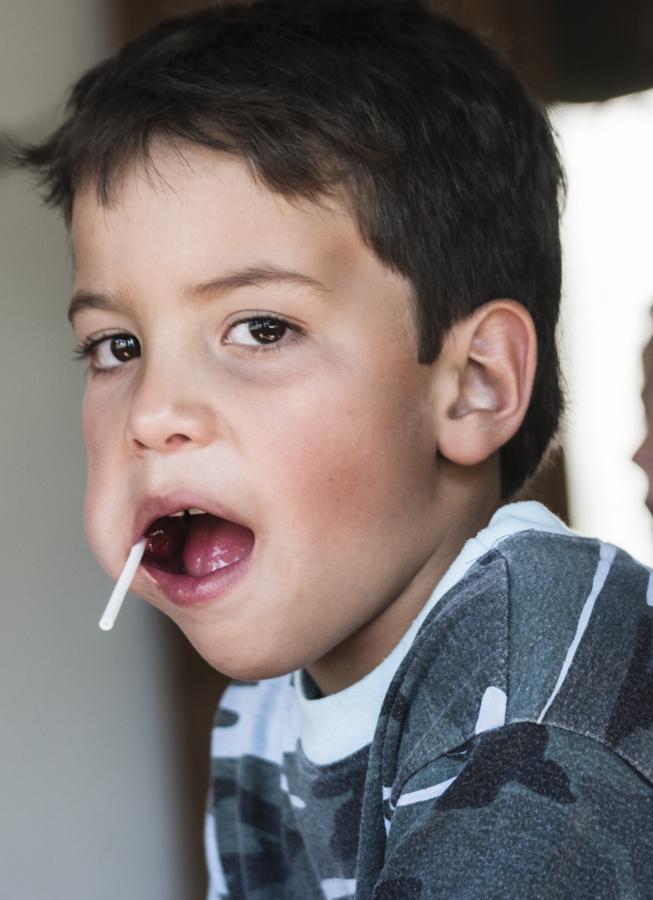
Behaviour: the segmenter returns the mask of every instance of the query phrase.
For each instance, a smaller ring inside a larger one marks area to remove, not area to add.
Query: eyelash
[[[254,313],[243,317],[230,324],[226,335],[242,324],[271,323],[284,326],[289,334],[286,340],[282,339],[273,343],[254,345],[238,345],[224,338],[221,342],[225,345],[237,346],[239,350],[251,353],[263,353],[280,352],[288,343],[292,344],[306,333],[304,329],[280,316],[263,313]]]
[[[83,339],[73,350],[73,355],[74,359],[79,360],[85,359],[89,356],[93,349],[101,339]]]
[[[278,342],[256,345],[245,345],[231,344],[248,353],[272,352],[279,352],[284,344],[293,343],[301,336],[305,334],[304,330],[299,326],[290,322],[284,318],[267,314],[250,314],[230,324],[227,335],[240,325],[267,322],[284,326],[290,334],[289,338],[284,342],[282,337]],[[93,374],[104,375],[110,374],[116,369],[121,369],[121,364],[107,369],[93,365],[93,352],[106,341],[118,339],[130,339],[135,336],[125,332],[112,332],[110,333],[84,339],[73,351],[74,359],[85,360],[89,361],[89,367]],[[223,339],[222,343],[226,345],[231,343]]]
[[[111,340],[122,339],[129,340],[135,337],[128,332],[111,332],[106,334],[102,334],[98,336],[86,338],[75,347],[73,353],[75,359],[88,361],[89,369],[94,375],[110,375],[114,370],[123,367],[119,365],[107,368],[96,366],[93,361],[93,352],[104,343]]]

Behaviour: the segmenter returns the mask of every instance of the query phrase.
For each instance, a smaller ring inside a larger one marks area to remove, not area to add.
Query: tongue
[[[183,551],[184,572],[194,577],[202,577],[237,562],[250,553],[254,543],[254,536],[251,530],[232,522],[207,514],[193,516],[190,521],[188,534]]]

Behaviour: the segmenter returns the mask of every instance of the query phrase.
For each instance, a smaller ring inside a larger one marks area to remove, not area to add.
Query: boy
[[[146,535],[149,545],[133,589],[173,618],[206,660],[241,682],[229,688],[216,721],[206,842],[213,898],[630,898],[650,896],[653,833],[650,573],[615,548],[576,536],[537,503],[502,505],[536,468],[557,427],[561,405],[555,338],[560,286],[558,202],[561,174],[546,119],[502,62],[478,40],[411,0],[332,0],[223,6],[162,24],[80,80],[63,125],[47,142],[24,153],[72,224],[76,290],[69,312],[90,368],[83,416],[89,461],[86,525],[92,547],[106,570],[116,577],[132,544]]]
[[[642,364],[644,379],[642,394],[642,400],[645,416],[646,430],[644,439],[634,455],[633,459],[646,475],[648,480],[648,487],[646,503],[649,510],[653,515],[653,338],[649,338],[642,354]]]

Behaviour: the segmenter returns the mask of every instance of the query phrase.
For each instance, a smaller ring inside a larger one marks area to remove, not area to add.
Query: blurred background
[[[198,900],[206,891],[201,841],[211,715],[223,681],[197,658],[169,623],[143,604],[132,599],[110,637],[98,631],[97,621],[112,586],[88,554],[82,531],[84,460],[79,423],[83,373],[71,360],[73,340],[64,318],[71,284],[70,246],[58,214],[44,210],[32,184],[22,175],[4,172],[0,178],[0,563],[2,567],[0,813],[3,894],[13,900]],[[653,532],[644,504],[645,479],[630,460],[643,435],[640,352],[648,336],[653,277],[650,257],[653,180],[653,5],[647,0],[452,0],[433,5],[488,37],[513,62],[533,91],[549,105],[568,173],[569,189],[564,225],[565,303],[561,340],[569,403],[561,450],[529,490],[580,530],[620,544],[651,565],[653,561]],[[61,116],[66,91],[84,70],[157,20],[203,4],[169,0],[0,0],[0,130],[25,139],[43,137]]]

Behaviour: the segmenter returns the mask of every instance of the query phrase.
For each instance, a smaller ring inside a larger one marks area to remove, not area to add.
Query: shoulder
[[[458,898],[476,897],[499,898],[545,897],[558,900],[571,897],[606,900],[644,898],[650,896],[650,873],[653,862],[653,799],[650,785],[608,748],[594,740],[547,725],[526,722],[510,724],[482,734],[448,759],[450,769],[446,777],[440,760],[417,772],[402,789],[390,792],[385,812],[387,840],[386,865],[379,882],[388,884],[409,876],[422,884],[420,896]]]
[[[651,571],[614,546],[575,537],[545,536],[537,545],[552,544],[544,550],[539,567],[533,542],[515,541],[506,549],[511,593],[511,688],[508,714],[512,721],[531,719],[594,739],[610,748],[653,783],[653,590],[651,586]],[[534,571],[529,571],[528,560],[534,560]]]
[[[430,613],[388,691],[377,736],[384,742],[387,760],[393,759],[397,771],[385,773],[388,779],[403,769],[404,776],[487,730],[518,722],[545,723],[595,740],[609,747],[653,782],[653,607],[648,604],[650,571],[613,546],[577,536],[528,531],[507,538],[490,550]]]

